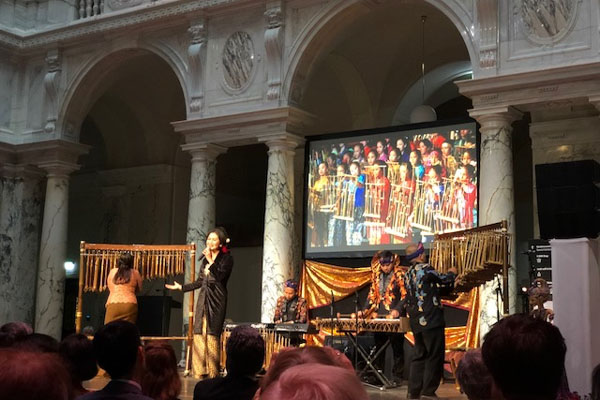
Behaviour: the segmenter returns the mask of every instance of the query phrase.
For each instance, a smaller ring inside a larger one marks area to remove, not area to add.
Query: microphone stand
[[[335,344],[335,340],[334,329],[335,329],[334,322],[334,293],[332,289],[331,292],[331,299],[330,310],[331,328],[332,346],[333,348]]]
[[[358,316],[359,308],[359,301],[358,290],[356,290],[355,293],[355,302],[354,300],[355,306],[355,332],[356,348],[354,354],[354,364],[355,370],[356,370],[358,362],[358,351],[359,343],[358,339],[359,329],[359,314]]]
[[[498,275],[496,275],[496,278],[497,286],[495,290],[496,292],[496,296],[497,316],[497,321],[501,320],[500,319],[500,299],[502,296],[502,290],[500,281],[498,277]]]

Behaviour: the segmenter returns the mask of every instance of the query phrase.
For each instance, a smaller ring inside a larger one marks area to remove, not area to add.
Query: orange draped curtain
[[[332,291],[336,301],[345,298],[371,282],[371,267],[350,268],[337,266],[306,260],[302,269],[300,293],[307,301],[308,310],[330,304]],[[470,311],[466,326],[446,328],[446,349],[466,349],[479,347],[479,288],[475,288],[467,293],[462,293],[453,301],[442,301],[445,305],[464,309]],[[312,344],[322,344],[324,335],[315,336],[311,334],[307,341]],[[406,337],[412,343],[412,334],[408,333]]]

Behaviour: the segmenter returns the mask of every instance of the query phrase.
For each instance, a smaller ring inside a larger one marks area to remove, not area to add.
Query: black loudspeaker
[[[536,187],[540,235],[542,239],[550,239],[557,238],[561,239],[583,237],[596,238],[600,230],[600,190],[597,185],[600,181],[600,164],[594,160],[584,160],[580,161],[536,165]]]
[[[137,325],[142,336],[168,336],[170,314],[171,296],[137,296],[138,306],[138,314]]]

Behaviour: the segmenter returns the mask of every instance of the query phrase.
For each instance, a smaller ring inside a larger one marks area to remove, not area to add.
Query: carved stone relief
[[[57,118],[57,101],[61,69],[61,56],[57,49],[48,52],[46,59],[47,72],[44,78],[45,96],[45,104],[47,115],[44,130],[49,133],[54,131]]]
[[[519,0],[514,2],[514,13],[520,16],[522,27],[528,39],[538,44],[547,44],[560,41],[567,35],[573,26],[575,21],[579,2],[576,0]]]
[[[267,100],[274,100],[279,99],[281,88],[281,66],[283,39],[283,31],[282,27],[283,23],[282,10],[281,2],[275,6],[266,10],[265,15],[267,23],[267,28],[265,31],[265,44],[267,67],[267,77],[268,81]]]
[[[206,60],[206,42],[207,38],[206,21],[202,20],[191,25],[188,31],[190,38],[190,43],[188,47],[188,56],[191,85],[191,98],[189,107],[190,113],[196,113],[201,111],[203,103],[204,92],[202,83]]]
[[[232,34],[227,40],[223,49],[222,59],[224,83],[227,88],[235,92],[244,90],[247,86],[252,75],[255,64],[255,55],[253,43],[249,33],[239,31]]]

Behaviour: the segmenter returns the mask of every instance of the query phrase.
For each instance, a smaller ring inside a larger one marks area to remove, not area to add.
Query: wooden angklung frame
[[[455,291],[460,292],[466,292],[493,279],[497,274],[502,274],[502,297],[504,314],[509,314],[508,277],[510,237],[507,220],[497,223],[460,231],[451,232],[435,235],[431,252],[430,262],[440,273],[446,273],[451,266],[457,268],[457,280],[461,283],[456,286]]]
[[[80,244],[80,259],[79,286],[76,313],[76,333],[81,331],[83,292],[101,292],[107,289],[107,280],[110,270],[117,267],[119,256],[124,253],[129,253],[133,255],[133,267],[138,270],[143,280],[145,279],[166,278],[184,273],[186,262],[189,256],[191,282],[195,281],[195,269],[196,247],[194,243],[187,245],[132,245],[110,244],[94,244],[82,242]],[[189,363],[191,359],[190,354],[193,338],[194,294],[192,290],[189,295],[188,329],[187,336],[179,337],[142,337],[143,340],[165,339],[174,340],[187,340],[186,365],[186,374],[191,369]]]

